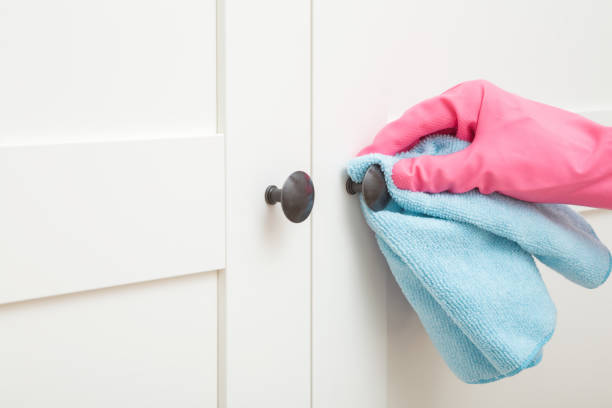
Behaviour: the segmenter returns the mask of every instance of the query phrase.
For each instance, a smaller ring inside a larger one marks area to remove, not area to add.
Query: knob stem
[[[282,189],[280,189],[276,186],[275,185],[271,185],[266,188],[265,193],[265,200],[267,204],[273,205],[279,202],[281,202],[282,194]]]
[[[358,183],[354,182],[349,176],[346,181],[346,190],[350,195],[354,195],[360,192],[362,192],[363,186],[362,188],[362,183]]]

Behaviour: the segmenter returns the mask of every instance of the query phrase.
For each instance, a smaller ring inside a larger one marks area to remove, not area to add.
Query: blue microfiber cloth
[[[463,381],[469,383],[486,383],[516,374],[526,368],[536,365],[542,359],[542,349],[555,329],[556,310],[537,269],[533,257],[557,271],[573,282],[588,288],[595,288],[606,280],[610,271],[610,253],[583,218],[565,205],[527,203],[498,194],[482,195],[476,190],[461,194],[442,193],[436,194],[421,193],[398,189],[391,179],[393,164],[402,158],[424,155],[444,155],[464,149],[469,143],[450,136],[442,135],[425,138],[409,151],[393,156],[372,154],[352,159],[348,166],[348,174],[354,182],[361,182],[370,164],[380,164],[392,199],[383,210],[376,212],[369,209],[361,196],[361,206],[368,224],[375,233],[379,245],[399,286],[415,310],[433,342],[453,372]]]

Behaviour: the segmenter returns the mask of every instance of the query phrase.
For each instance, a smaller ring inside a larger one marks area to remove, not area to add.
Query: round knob
[[[386,207],[391,198],[389,194],[383,173],[379,165],[373,165],[368,168],[362,182],[363,183],[355,183],[349,177],[346,182],[346,189],[349,194],[353,195],[362,192],[366,203],[371,210],[375,211],[379,211]]]
[[[284,213],[289,220],[295,223],[299,223],[305,220],[309,215],[312,209],[314,201],[314,186],[309,175],[302,171],[296,171],[289,176],[281,189],[274,185],[268,186],[265,191],[265,199],[266,203],[273,205],[280,201]]]

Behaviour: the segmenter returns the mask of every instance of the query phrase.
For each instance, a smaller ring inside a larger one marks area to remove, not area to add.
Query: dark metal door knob
[[[349,194],[353,195],[362,192],[366,203],[371,210],[375,211],[379,211],[386,207],[391,198],[388,192],[387,186],[385,181],[384,174],[379,165],[371,165],[368,169],[363,179],[362,183],[354,183],[349,176],[346,182],[346,189]]]
[[[295,223],[299,223],[305,220],[309,215],[312,209],[314,201],[314,186],[309,175],[302,171],[296,171],[289,176],[281,189],[274,185],[268,186],[265,191],[265,199],[266,203],[273,205],[280,201],[284,213],[289,220]]]

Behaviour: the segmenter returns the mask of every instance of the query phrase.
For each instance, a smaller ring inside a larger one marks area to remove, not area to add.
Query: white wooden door
[[[225,191],[223,135],[217,135],[216,54],[215,0],[144,1],[140,0],[84,1],[0,0],[0,334],[0,405],[9,407],[212,406],[217,404],[217,271],[225,266]]]
[[[345,194],[343,168],[347,160],[372,140],[377,130],[412,105],[465,80],[483,78],[526,97],[580,112],[612,125],[612,60],[610,49],[612,4],[608,1],[530,1],[496,2],[480,0],[450,1],[313,1],[313,172],[319,197],[313,222],[313,406],[320,408],[349,406],[358,407],[599,407],[612,405],[612,390],[607,382],[612,374],[612,323],[607,315],[612,308],[612,284],[592,291],[577,287],[549,270],[542,272],[559,312],[557,330],[539,366],[497,383],[476,386],[460,383],[446,367],[392,278],[360,213],[356,199]],[[612,246],[612,214],[598,210],[584,213],[605,243]]]
[[[227,265],[222,274],[222,292],[221,375],[220,404],[229,408],[265,407],[270,408],[308,408],[311,404],[311,218],[297,225],[288,221],[279,207],[266,205],[263,193],[269,184],[281,185],[290,173],[297,170],[311,172],[310,125],[310,0],[287,1],[283,0],[225,0],[221,12],[222,36],[221,40],[224,53],[220,58],[224,79],[223,121],[227,144]]]

